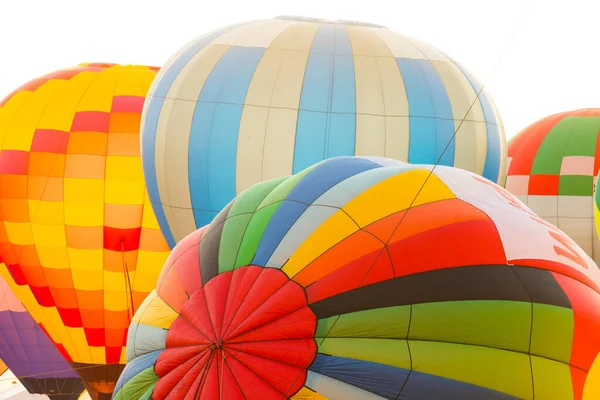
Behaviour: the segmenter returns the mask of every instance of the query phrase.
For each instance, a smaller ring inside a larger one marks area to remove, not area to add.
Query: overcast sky
[[[51,71],[85,62],[107,62],[161,65],[177,50],[190,40],[209,30],[240,21],[273,17],[279,15],[296,15],[373,22],[424,40],[446,52],[471,70],[489,89],[499,110],[509,137],[536,120],[550,113],[577,108],[600,107],[599,49],[600,35],[600,0],[412,0],[369,0],[364,2],[345,0],[255,0],[245,1],[223,0],[210,2],[198,0],[100,0],[4,0],[0,13],[0,97],[32,78]],[[530,8],[518,33],[497,67],[491,79],[487,80],[503,49],[525,13]]]

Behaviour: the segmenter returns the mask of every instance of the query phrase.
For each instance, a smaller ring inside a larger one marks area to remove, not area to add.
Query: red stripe
[[[570,364],[582,370],[588,371],[593,363],[597,354],[600,352],[600,316],[600,295],[589,287],[576,280],[561,274],[553,273],[553,275],[564,291],[567,295],[572,306],[574,318],[573,342],[572,346]],[[584,383],[580,376],[572,376],[575,398],[581,398]]]

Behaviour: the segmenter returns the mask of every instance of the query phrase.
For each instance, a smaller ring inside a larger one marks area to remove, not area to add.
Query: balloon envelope
[[[279,17],[273,19],[231,25],[199,37],[180,50],[163,67],[149,92],[142,123],[142,154],[145,178],[158,220],[171,248],[186,235],[208,223],[231,200],[249,186],[264,180],[296,173],[326,158],[345,155],[383,156],[413,163],[450,165],[470,170],[495,182],[504,181],[506,151],[504,133],[499,116],[489,94],[484,91],[473,76],[463,67],[437,49],[416,39],[371,24]]]
[[[127,365],[117,385],[115,399],[144,398],[183,398],[322,399],[377,398],[452,399],[529,399],[538,398],[580,399],[585,378],[600,348],[600,343],[592,339],[600,335],[600,271],[589,257],[562,232],[535,215],[505,189],[468,171],[449,167],[419,166],[359,157],[331,158],[292,176],[262,182],[241,193],[211,223],[187,236],[172,250],[155,289],[137,312],[129,332]]]
[[[83,64],[77,67],[58,71],[27,83],[0,103],[0,198],[2,217],[0,232],[0,253],[10,273],[6,279],[17,294],[16,286],[28,288],[29,296],[19,294],[26,307],[68,357],[91,392],[111,393],[125,362],[126,333],[133,313],[153,287],[169,250],[155,219],[145,188],[140,156],[139,127],[144,97],[155,75],[156,68],[107,64]]]
[[[509,164],[505,187],[522,201],[539,216],[558,227],[573,239],[596,263],[600,263],[600,242],[595,231],[594,216],[594,188],[600,165],[600,109],[582,109],[548,116],[534,123],[512,138],[508,146],[508,160]]]

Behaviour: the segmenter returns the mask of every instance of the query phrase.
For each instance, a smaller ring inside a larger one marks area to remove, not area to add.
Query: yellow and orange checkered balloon
[[[0,256],[6,264],[0,271],[24,304],[93,391],[110,394],[124,363],[127,329],[134,312],[154,286],[169,251],[153,212],[144,184],[140,152],[140,119],[145,96],[156,74],[157,68],[142,66],[123,66],[111,64],[82,64],[77,67],[58,71],[27,83],[0,102]]]

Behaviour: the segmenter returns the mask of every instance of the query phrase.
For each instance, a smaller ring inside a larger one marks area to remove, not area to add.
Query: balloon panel
[[[84,389],[83,385],[75,372],[46,334],[27,311],[19,299],[14,295],[6,282],[0,277],[0,357],[5,365],[15,374],[30,393],[61,395],[55,398],[64,400],[71,399],[75,400]]]
[[[539,397],[574,399],[582,397],[586,376],[600,349],[600,343],[590,339],[600,334],[600,271],[590,257],[562,232],[536,215],[507,190],[469,171],[443,166],[414,165],[368,157],[333,157],[288,178],[273,179],[252,186],[227,205],[210,224],[185,237],[171,252],[155,288],[135,315],[128,337],[128,362],[115,391],[115,399],[125,399],[145,393],[162,400],[170,392],[182,397],[193,392],[209,398],[279,398],[283,397],[345,399],[378,395],[383,398],[443,398],[530,399]]]
[[[209,222],[237,194],[257,182],[298,172],[329,157],[358,155],[381,156],[415,163],[451,165],[472,171],[495,182],[503,181],[505,173],[505,140],[500,118],[489,94],[482,90],[481,86],[464,67],[430,45],[381,27],[299,20],[286,17],[233,25],[201,36],[180,50],[161,70],[148,95],[142,123],[142,154],[145,178],[156,214],[171,248],[186,235]]]

